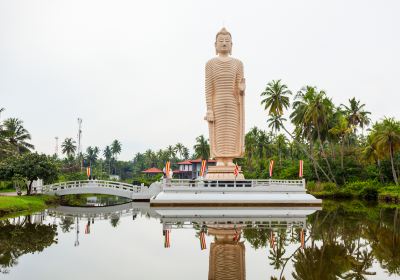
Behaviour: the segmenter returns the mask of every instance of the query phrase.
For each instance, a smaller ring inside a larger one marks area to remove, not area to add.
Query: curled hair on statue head
[[[220,35],[229,35],[231,38],[232,40],[232,36],[230,32],[224,27],[216,34],[216,40],[215,38],[216,42],[218,37]]]
[[[215,43],[216,46],[217,40],[219,35],[229,35],[232,41],[232,36],[230,32],[224,27],[216,34]],[[233,54],[232,53],[232,47],[229,52],[229,55]],[[218,55],[218,51],[216,48],[216,55]]]

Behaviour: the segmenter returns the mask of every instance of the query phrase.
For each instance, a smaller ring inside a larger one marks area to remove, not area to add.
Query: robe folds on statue
[[[210,60],[206,63],[206,93],[207,111],[213,111],[214,121],[209,123],[210,153],[211,158],[238,158],[243,157],[244,151],[244,98],[239,89],[239,84],[243,78],[243,65],[241,61],[231,57],[223,59],[217,57]]]

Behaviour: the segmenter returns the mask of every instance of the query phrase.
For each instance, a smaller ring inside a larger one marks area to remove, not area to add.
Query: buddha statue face
[[[232,39],[230,33],[224,28],[217,34],[215,44],[216,52],[217,54],[228,55],[226,54],[231,54],[232,48]]]

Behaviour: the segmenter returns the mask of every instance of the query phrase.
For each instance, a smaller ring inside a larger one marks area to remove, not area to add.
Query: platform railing
[[[305,188],[305,179],[297,180],[276,180],[274,179],[258,180],[204,180],[177,179],[171,179],[169,180],[165,180],[164,185],[167,187],[185,187],[192,188],[190,187],[219,188],[243,188],[266,187],[294,187]]]

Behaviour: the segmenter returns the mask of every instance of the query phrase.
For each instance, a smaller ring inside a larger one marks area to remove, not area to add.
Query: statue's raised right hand
[[[210,122],[214,122],[214,115],[213,111],[207,111],[207,113],[205,117],[203,118],[207,121]]]

